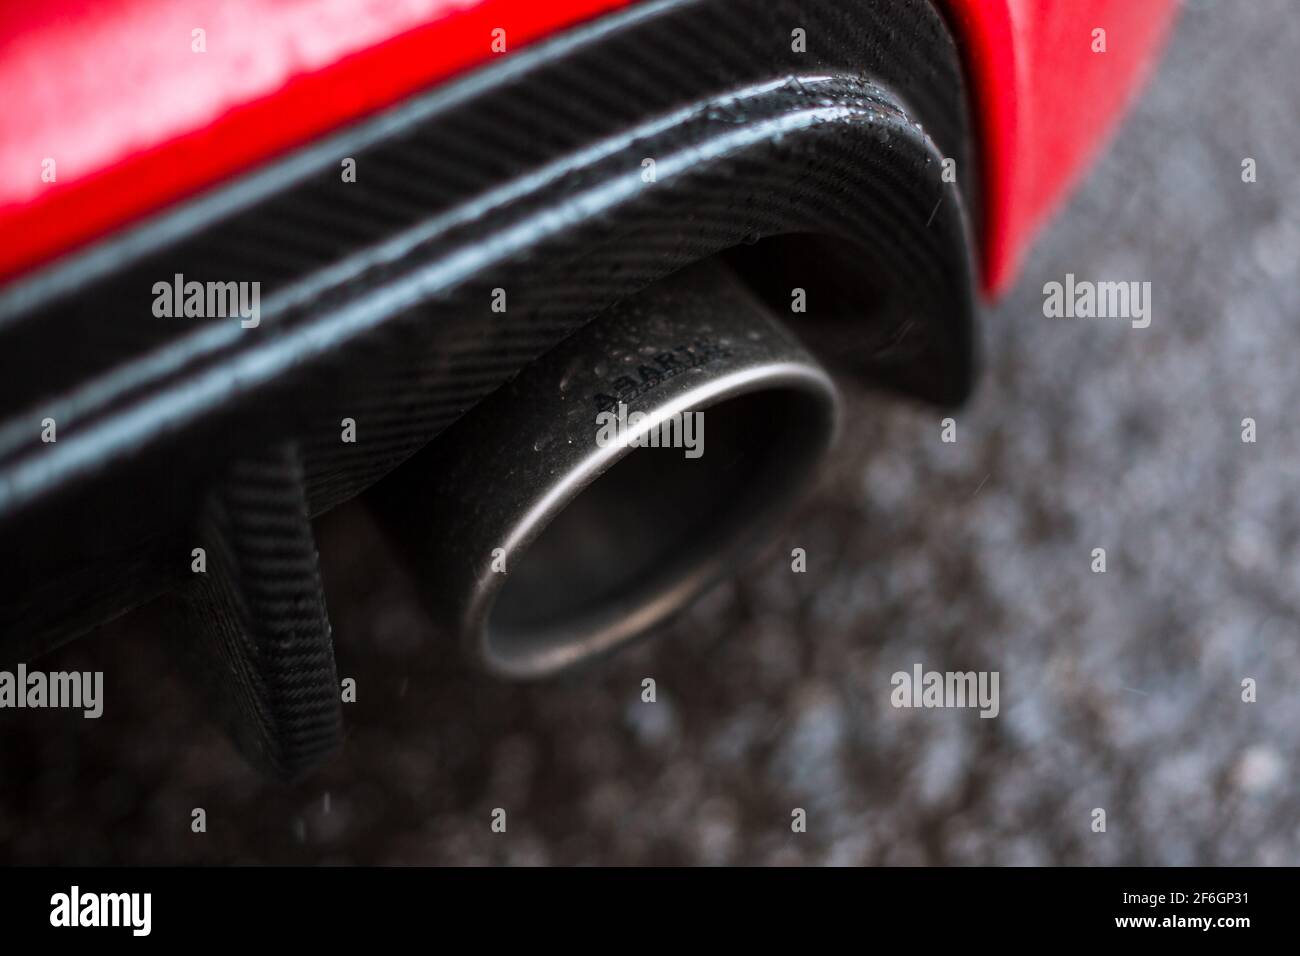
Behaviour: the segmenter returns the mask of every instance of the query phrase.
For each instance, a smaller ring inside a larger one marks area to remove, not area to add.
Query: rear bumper
[[[0,280],[27,273],[173,204],[472,68],[627,5],[629,0],[437,0],[387,5],[320,0],[287,4],[273,0],[197,0],[180,8],[169,0],[112,0],[89,7],[78,0],[49,0],[39,5],[13,5],[0,15],[0,87],[10,95],[0,125]],[[962,49],[978,134],[982,200],[980,234],[984,287],[994,293],[1010,283],[1032,236],[1105,140],[1158,50],[1177,0],[941,0]],[[1105,30],[1105,53],[1094,52],[1096,30]],[[46,160],[54,161],[55,180],[43,176]],[[635,5],[649,12],[664,3],[647,0]],[[789,17],[791,30],[799,27],[797,5]]]

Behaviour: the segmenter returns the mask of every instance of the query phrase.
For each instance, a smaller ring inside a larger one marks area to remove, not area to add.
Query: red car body
[[[0,281],[28,271],[280,154],[489,60],[628,4],[629,0],[418,0],[389,4],[357,4],[344,0],[200,0],[182,5],[166,0],[47,0],[0,9],[0,85],[8,101],[0,119]],[[977,123],[982,181],[981,254],[984,288],[993,294],[1009,285],[1033,235],[1102,145],[1153,60],[1172,18],[1176,0],[942,0],[962,48]]]

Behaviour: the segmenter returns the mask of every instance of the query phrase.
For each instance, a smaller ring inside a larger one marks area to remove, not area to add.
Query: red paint
[[[0,278],[12,274],[86,242],[147,213],[489,59],[494,28],[504,28],[509,50],[631,0],[403,0],[365,3],[341,0],[33,0],[0,6],[0,87],[7,103],[0,111]],[[42,159],[56,159],[56,183],[41,181]],[[191,30],[205,28],[206,53],[192,51]]]
[[[973,91],[981,138],[983,185],[982,255],[985,286],[991,295],[1001,292],[1011,283],[1036,232],[1064,198],[1108,138],[1155,59],[1177,8],[1177,0],[945,0],[964,48],[968,78]],[[1106,53],[1093,52],[1094,29],[1105,29]]]
[[[0,279],[22,272],[250,167],[490,59],[493,28],[502,27],[510,50],[635,0],[392,0],[386,3],[325,0],[42,0],[0,6],[0,89],[7,95],[0,116]],[[986,285],[994,291],[1007,285],[1032,234],[1088,162],[1139,81],[1171,17],[1173,0],[944,0],[962,39],[978,112],[985,182],[983,249]],[[1092,28],[1107,29],[1108,53],[1092,53]],[[48,156],[56,161],[56,182],[42,182],[42,161]],[[206,29],[206,53],[191,50],[193,28]]]

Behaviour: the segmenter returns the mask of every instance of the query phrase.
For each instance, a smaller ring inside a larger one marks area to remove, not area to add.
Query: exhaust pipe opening
[[[797,492],[825,444],[820,423],[828,411],[820,394],[774,380],[750,383],[758,389],[695,410],[704,410],[708,452],[695,461],[662,448],[633,448],[563,506],[516,559],[486,616],[482,652],[495,668],[512,672],[560,667],[570,659],[617,645],[672,613],[726,572],[728,544],[745,539],[751,528],[762,524]]]
[[[729,572],[796,497],[834,437],[838,398],[829,376],[722,264],[711,260],[679,272],[593,321],[465,415],[413,462],[397,471],[402,483],[385,500],[389,526],[415,551],[435,613],[490,671],[513,677],[542,677],[620,645],[664,620]]]

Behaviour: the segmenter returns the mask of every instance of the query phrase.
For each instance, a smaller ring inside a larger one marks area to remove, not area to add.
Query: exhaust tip
[[[433,486],[406,478],[401,507],[390,511],[400,535],[414,545],[435,612],[445,625],[459,632],[475,659],[495,674],[518,678],[544,677],[621,645],[671,616],[733,569],[802,490],[837,430],[838,398],[830,377],[721,263],[709,261],[678,273],[593,321],[468,413],[431,446],[428,467],[409,471],[435,477]]]
[[[464,625],[475,654],[493,671],[514,676],[542,676],[616,647],[670,616],[723,576],[772,517],[784,510],[825,448],[826,380],[788,362],[718,379],[706,379],[640,424],[650,431],[675,414],[703,414],[707,451],[694,461],[667,448],[595,449],[562,478],[536,507],[519,516],[505,547],[508,572],[483,579]]]

